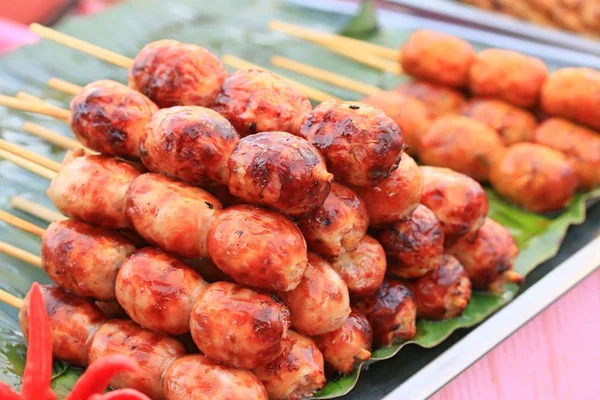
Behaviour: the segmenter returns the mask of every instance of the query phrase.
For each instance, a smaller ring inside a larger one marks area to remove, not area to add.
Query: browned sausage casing
[[[59,211],[66,216],[84,221],[93,224],[115,229],[128,228],[130,224],[125,213],[126,194],[130,184],[141,172],[128,163],[112,157],[104,156],[84,156],[83,151],[74,151],[67,154],[60,170],[49,186],[47,194]]]
[[[253,370],[256,375],[263,383],[271,400],[297,400],[311,396],[317,390],[323,387],[326,382],[323,356],[313,340],[290,330],[289,335],[291,342],[291,348],[276,359],[268,363],[263,364]]]
[[[186,258],[200,258],[208,256],[207,245],[209,225],[221,207],[217,199],[207,192],[199,188],[182,183],[158,174],[147,173],[140,176],[131,183],[127,196],[127,215],[136,231],[150,243],[159,247],[164,250]]]
[[[165,370],[175,359],[184,355],[185,350],[182,344],[174,338],[144,329],[132,321],[124,320],[110,320],[100,327],[92,339],[88,354],[88,359],[90,364],[101,358],[116,354],[128,356],[134,360],[140,367],[141,373],[122,372],[114,376],[110,382],[111,386],[117,388],[130,388],[138,390],[156,400],[166,400],[162,387],[162,381]]]
[[[136,251],[136,247],[123,237],[114,231],[72,220],[54,221],[47,229],[42,239],[41,255],[43,268],[54,282],[76,295],[106,301],[115,299],[115,284],[119,269],[129,255]]]
[[[366,232],[369,225],[369,218],[365,204],[354,191],[339,183],[332,181],[330,193],[321,206],[307,216],[298,219],[298,225],[303,234],[310,249],[322,256],[327,258],[339,255],[341,251],[350,251],[355,249]]]
[[[343,326],[334,331],[313,338],[315,342],[321,351],[326,362],[336,371],[346,374],[350,374],[357,365],[369,359],[371,355],[372,335],[372,329],[370,324],[365,316],[353,307],[352,311]]]
[[[265,387],[252,372],[220,365],[202,355],[191,355],[178,358],[172,363],[166,371],[163,380],[163,388],[165,396],[168,400],[238,400],[242,399],[255,400],[267,400],[268,396]]]
[[[356,188],[357,192],[366,204],[370,219],[370,223],[372,227],[376,227],[392,223],[409,218],[418,205],[423,191],[423,180],[421,172],[414,159],[407,154],[403,154],[397,170],[393,171],[390,177],[375,186],[371,186]]]
[[[514,143],[532,141],[537,122],[535,116],[530,112],[526,110],[498,100],[473,99],[463,107],[461,113],[466,116],[479,121],[485,124],[498,132],[503,142],[507,146]]]
[[[189,324],[194,341],[202,353],[216,361],[237,368],[253,368],[279,357],[288,345],[287,332],[290,325],[290,312],[285,306],[271,297],[229,282],[218,282],[209,285],[200,293],[193,307]]]
[[[133,320],[146,328],[172,335],[180,335],[189,332],[189,321],[192,306],[199,293],[207,284],[195,270],[177,258],[154,248],[148,247],[138,251],[126,260],[119,271],[116,283],[116,295],[119,303]]]
[[[476,231],[483,224],[489,208],[488,198],[482,186],[472,178],[446,168],[420,166],[424,181],[424,188],[421,203],[432,211],[444,230],[445,245],[449,245],[465,234]]]
[[[236,71],[227,78],[215,101],[214,109],[230,121],[242,137],[251,134],[267,131],[284,131],[296,135],[302,121],[312,108],[311,104],[306,96],[289,83],[272,73],[262,70],[250,69]]]
[[[423,205],[419,205],[409,220],[398,222],[379,231],[377,235],[378,240],[384,248],[388,256],[388,271],[395,276],[402,278],[416,278],[422,276],[428,272],[439,268],[444,247],[444,235],[442,227],[432,211]]]
[[[231,124],[222,116],[210,109],[197,106],[185,106],[163,109],[155,113],[145,130],[141,140],[141,160],[149,171],[165,174],[195,185],[202,186],[218,184],[228,184],[228,175],[227,162],[232,151],[240,138]]]
[[[453,115],[439,118],[434,122],[429,130],[422,139],[420,153],[420,158],[423,163],[428,165],[449,168],[469,176],[481,182],[487,181],[489,177],[489,171],[491,167],[502,154],[505,149],[499,134],[493,129],[478,121],[464,116]]]
[[[417,281],[412,287],[416,298],[419,318],[431,320],[442,320],[456,317],[460,315],[470,302],[471,294],[471,283],[466,271],[456,258],[444,254],[440,268],[430,272],[417,280]]]
[[[172,40],[159,40],[148,44],[138,53],[129,72],[129,86],[139,91],[149,97],[161,108],[182,105],[197,105],[207,107],[211,106],[227,75],[225,67],[219,59],[204,48],[193,44],[187,44]]]
[[[373,294],[381,285],[385,276],[387,264],[384,250],[377,240],[368,235],[365,235],[354,250],[341,252],[338,257],[331,259],[331,265],[346,283],[349,291],[353,298],[367,297]]]
[[[521,283],[522,277],[512,269],[519,252],[514,239],[508,230],[498,223],[487,217],[485,222],[477,231],[462,238],[447,251],[457,258],[465,269],[474,288],[492,291],[498,293],[502,292],[505,282]]]
[[[112,301],[94,301],[94,305],[99,308],[102,313],[109,319],[118,318],[128,318],[127,314],[125,311],[116,300]]]
[[[540,60],[514,51],[499,49],[485,49],[477,54],[470,70],[469,77],[469,87],[475,96],[484,97],[498,98],[520,107],[533,107],[538,103],[542,87],[548,75],[547,66]]]
[[[88,366],[88,350],[93,336],[106,320],[104,315],[91,301],[71,295],[59,287],[47,285],[40,286],[50,323],[52,339],[53,356],[62,361],[79,366]],[[28,339],[29,331],[29,293],[25,298],[19,314],[19,323],[24,336]]]
[[[330,183],[334,176],[328,172],[324,159],[314,146],[303,139],[285,132],[263,132],[245,137],[235,146],[228,162],[230,193],[246,202],[268,206],[288,215],[295,216],[304,215],[313,211],[324,202],[330,190]]]
[[[326,160],[329,171],[335,175],[336,180],[355,186],[364,186],[375,185],[387,178],[398,166],[404,147],[400,129],[396,123],[379,109],[363,103],[342,102],[330,100],[322,103],[313,109],[302,124],[299,134],[320,150]]]
[[[397,340],[410,340],[416,335],[416,326],[417,306],[413,295],[409,289],[398,281],[390,280],[384,280],[382,285],[375,294],[359,302],[356,306],[368,319],[373,329],[373,341],[378,346],[385,346],[390,344]]]
[[[580,187],[585,190],[592,189],[600,184],[600,134],[581,126],[560,118],[551,118],[541,123],[535,133],[535,142],[561,152],[565,155],[578,175]]]
[[[549,115],[563,117],[596,129],[600,129],[600,96],[597,95],[600,90],[600,71],[589,68],[562,68],[551,74],[542,90],[542,96],[541,100],[542,110]]]
[[[418,30],[413,32],[403,47],[401,57],[401,65],[405,72],[415,77],[434,82],[454,87],[462,87],[467,85],[469,69],[475,57],[475,53],[470,43],[456,37],[445,34],[427,30]]]
[[[236,205],[222,211],[213,224],[208,236],[208,248],[211,259],[220,269],[240,284],[272,292],[292,290],[300,283],[307,264],[307,248],[306,243],[299,229],[287,218],[281,214],[249,205]]]
[[[431,114],[425,104],[415,97],[395,91],[380,91],[361,100],[363,102],[378,108],[395,121],[401,130],[403,139],[408,147],[406,151],[413,155],[417,155],[419,151],[422,136],[426,133],[432,122]]]
[[[458,113],[461,107],[466,101],[465,96],[460,92],[448,86],[436,84],[431,82],[420,80],[411,80],[396,87],[395,90],[399,92],[417,99],[424,103],[432,118],[436,118],[443,115],[448,114]]]
[[[540,213],[555,211],[562,209],[571,201],[578,185],[577,174],[566,157],[561,153],[548,147],[531,143],[518,143],[509,147],[506,153],[493,167],[490,176],[491,185],[500,195],[529,210]]]
[[[107,80],[100,80],[87,85],[70,101],[71,117],[70,123],[74,134],[84,146],[104,154],[120,157],[137,159],[140,155],[139,144],[146,125],[158,109],[156,105],[142,94],[118,82]]]
[[[346,284],[329,263],[313,253],[308,253],[308,264],[301,282],[295,289],[279,294],[283,301],[290,310],[292,326],[298,332],[311,336],[322,334],[339,328],[344,323],[350,312],[350,302],[348,288]]]

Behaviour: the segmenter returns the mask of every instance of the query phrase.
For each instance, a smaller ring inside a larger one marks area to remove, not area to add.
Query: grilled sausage
[[[458,113],[462,106],[466,101],[465,96],[457,90],[450,87],[422,80],[411,80],[396,87],[395,90],[401,93],[415,98],[424,103],[432,118],[436,118],[446,114],[453,114]]]

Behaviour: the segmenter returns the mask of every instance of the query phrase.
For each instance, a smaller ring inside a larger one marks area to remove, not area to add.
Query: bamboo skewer
[[[51,222],[64,220],[69,219],[61,214],[57,212],[44,207],[32,201],[19,196],[13,196],[11,199],[11,206],[15,209],[32,215],[38,218],[47,222]]]
[[[356,51],[361,52],[368,52],[379,57],[396,61],[400,59],[400,52],[394,49],[348,37],[324,32],[318,32],[296,25],[277,20],[273,20],[268,23],[269,29],[302,39],[323,44],[338,45],[352,48]]]
[[[275,56],[271,58],[271,63],[275,66],[289,70],[323,82],[335,85],[335,86],[367,95],[376,93],[382,91],[381,88],[363,83],[359,81],[331,72],[280,56]]]
[[[0,94],[0,105],[18,110],[40,114],[49,116],[66,121],[70,121],[71,112],[68,110],[61,109],[51,105],[43,104],[38,101],[27,101]]]
[[[43,139],[55,145],[63,148],[68,149],[83,148],[82,144],[75,140],[59,134],[44,127],[30,122],[25,122],[22,127],[23,131]]]
[[[42,269],[42,262],[40,257],[34,254],[28,252],[24,250],[4,242],[0,242],[0,252],[4,253],[16,259],[20,260],[37,267]]]
[[[355,50],[342,47],[337,47],[329,44],[323,46],[333,52],[346,57],[352,60],[370,67],[392,73],[399,76],[404,75],[400,66],[398,63],[375,56],[370,56],[367,54],[355,52]]]
[[[2,302],[18,310],[22,308],[24,304],[23,300],[5,291],[1,290],[0,291],[0,302]]]
[[[23,158],[15,154],[5,150],[0,150],[0,158],[2,158],[13,163],[18,166],[27,170],[37,175],[49,180],[53,180],[57,173],[54,171]]]
[[[84,87],[62,80],[57,78],[51,78],[47,83],[50,88],[69,94],[74,96],[80,92]]]
[[[0,149],[10,152],[23,158],[27,160],[35,163],[50,170],[57,172],[61,169],[61,164],[47,158],[39,156],[38,154],[6,141],[0,138]]]
[[[58,108],[60,108],[49,103],[38,97],[23,91],[19,91],[16,95],[15,98],[26,101],[42,103],[52,107]]]
[[[3,221],[17,228],[40,237],[44,237],[43,236],[45,232],[45,229],[41,228],[40,227],[4,211],[0,210],[0,221]]]
[[[118,66],[128,69],[133,65],[134,60],[95,45],[83,41],[35,23],[30,25],[30,30],[44,38],[49,39],[58,43],[77,50]],[[325,100],[334,98],[334,97],[321,91],[308,87],[308,86],[292,80],[286,77],[281,77],[301,90],[306,95],[314,100],[321,102]],[[225,55],[222,59],[225,64],[238,69],[240,65],[248,65],[242,68],[262,68],[233,56]],[[68,89],[64,86],[63,89]]]

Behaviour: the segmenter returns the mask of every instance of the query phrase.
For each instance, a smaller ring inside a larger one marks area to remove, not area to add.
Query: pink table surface
[[[519,400],[542,399],[595,400],[600,399],[599,367],[600,353],[599,333],[600,329],[600,272],[599,270],[581,284],[451,382],[431,399],[434,400]],[[34,42],[37,38],[30,34],[25,27],[0,18],[0,53],[26,43]]]

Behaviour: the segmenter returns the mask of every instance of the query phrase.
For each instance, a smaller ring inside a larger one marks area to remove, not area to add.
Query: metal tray
[[[416,400],[427,399],[458,375],[571,289],[600,266],[600,201],[589,205],[585,222],[569,229],[559,252],[555,257],[539,266],[527,276],[526,283],[516,298],[502,309],[474,328],[458,330],[442,343],[431,349],[425,349],[418,346],[408,346],[395,357],[375,364],[362,373],[357,385],[345,398],[352,400],[368,400],[384,398],[390,400]],[[569,65],[586,65],[600,68],[600,57],[579,51],[567,50],[554,46],[483,31],[404,12],[402,8],[380,10],[379,20],[384,28],[428,28],[446,32],[482,45],[509,48],[542,58],[556,67],[567,65],[563,62],[569,59]],[[341,1],[288,0],[289,2],[307,7],[350,14],[357,10],[357,4]],[[429,0],[419,3],[429,8],[434,3],[447,3],[447,1]],[[415,1],[391,0],[395,3],[418,3]]]

